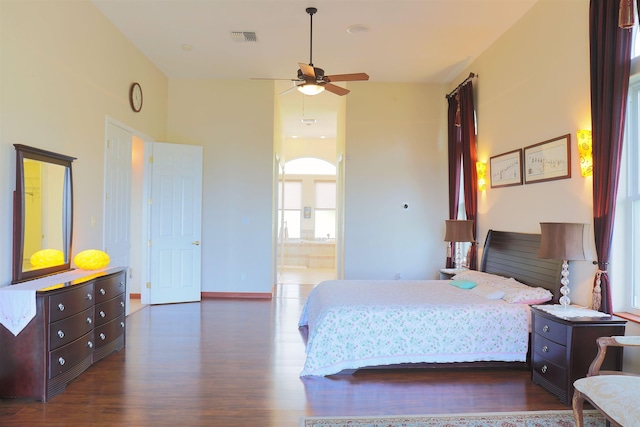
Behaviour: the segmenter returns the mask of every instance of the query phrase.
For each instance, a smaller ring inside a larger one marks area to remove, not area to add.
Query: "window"
[[[612,258],[612,278],[614,310],[631,312],[640,315],[640,266],[637,262],[640,256],[640,142],[640,67],[640,57],[636,57],[632,62],[632,68],[629,89],[627,115],[622,157],[623,161],[620,173],[615,227],[614,232],[614,251],[617,249],[623,262],[616,263]]]
[[[280,238],[300,238],[301,232],[302,186],[302,181],[287,181],[283,183],[281,180],[280,189],[279,200],[283,200],[284,204],[283,209],[279,209],[279,215],[278,222],[280,225]]]
[[[336,204],[336,185],[335,181],[316,181],[314,186],[315,188],[315,229],[314,234],[316,238],[335,238],[336,222],[335,224]]]

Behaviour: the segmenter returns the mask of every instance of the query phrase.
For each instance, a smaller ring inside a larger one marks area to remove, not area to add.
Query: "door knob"
[[[195,241],[193,242],[192,243],[192,244],[197,246],[201,244],[200,243],[199,241]]]

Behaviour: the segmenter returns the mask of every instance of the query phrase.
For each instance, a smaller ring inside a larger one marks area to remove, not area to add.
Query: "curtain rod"
[[[447,93],[446,98],[449,98],[456,94],[461,87],[473,78],[476,77],[478,77],[478,75],[471,72],[467,78],[461,83],[452,91],[448,94]]]

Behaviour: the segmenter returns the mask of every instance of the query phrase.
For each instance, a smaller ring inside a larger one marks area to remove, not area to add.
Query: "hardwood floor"
[[[71,383],[64,392],[45,404],[24,399],[0,401],[0,426],[219,426],[230,427],[259,426],[264,427],[297,426],[301,416],[412,414],[567,409],[557,398],[531,382],[529,371],[514,369],[477,369],[373,370],[321,378],[302,378],[298,376],[304,361],[304,346],[297,327],[298,316],[311,287],[286,283],[279,285],[274,300],[205,300],[201,303],[147,306],[127,317],[126,349],[103,359]]]

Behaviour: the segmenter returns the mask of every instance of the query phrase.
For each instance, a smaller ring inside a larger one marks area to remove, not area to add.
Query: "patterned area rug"
[[[345,417],[306,417],[301,420],[300,427],[575,427],[572,410],[559,410],[557,411],[511,412],[491,413],[422,415],[413,416]],[[585,427],[602,427],[606,426],[605,420],[598,412],[586,410],[584,414]]]

